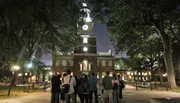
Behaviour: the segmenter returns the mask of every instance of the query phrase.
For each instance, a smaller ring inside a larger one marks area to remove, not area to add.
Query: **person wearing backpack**
[[[98,99],[97,90],[97,77],[96,77],[94,72],[92,72],[91,77],[89,79],[90,93],[89,98],[90,96],[89,101],[89,103],[92,103],[92,98],[94,92],[95,99],[95,103],[98,103]]]
[[[83,79],[85,75],[85,74],[82,73],[82,75],[80,75],[79,80],[78,93],[79,98],[81,102],[82,103],[83,103],[83,94],[81,92],[81,84]]]
[[[85,100],[85,103],[88,103],[89,95],[89,84],[88,77],[89,76],[85,75],[81,82],[80,87],[80,91],[82,95],[82,99],[81,103],[84,103]]]
[[[76,103],[75,93],[74,90],[74,86],[76,86],[76,81],[74,77],[72,76],[71,75],[71,71],[69,70],[68,69],[66,73],[68,74],[64,77],[64,84],[69,84],[69,89],[67,93],[65,93],[65,99],[66,103],[70,103],[70,97],[72,99],[72,103]]]
[[[113,74],[112,85],[113,85],[112,90],[113,88],[113,95],[112,93],[113,97],[113,103],[119,103],[119,88],[120,84],[118,79],[116,75],[117,74]]]

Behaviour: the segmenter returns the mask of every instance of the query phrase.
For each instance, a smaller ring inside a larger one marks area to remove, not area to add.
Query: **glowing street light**
[[[32,67],[32,63],[31,63],[27,65],[29,69],[30,68]]]
[[[49,72],[49,75],[52,75],[52,72]]]
[[[167,73],[165,73],[164,72],[163,77],[166,77],[167,75]]]
[[[14,72],[20,69],[20,67],[16,65],[15,64],[12,68],[13,73],[14,75]]]
[[[21,68],[19,66],[15,65],[14,67],[13,65],[13,70],[19,70]]]
[[[23,75],[21,74],[20,72],[18,75],[19,77]]]

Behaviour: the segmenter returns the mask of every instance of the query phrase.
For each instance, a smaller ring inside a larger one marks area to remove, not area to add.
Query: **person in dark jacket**
[[[59,99],[60,89],[60,85],[61,83],[59,78],[57,77],[59,76],[53,75],[51,81],[51,103],[59,103]]]
[[[92,72],[91,77],[89,79],[89,88],[90,86],[89,90],[90,88],[90,93],[89,98],[90,96],[89,101],[89,103],[92,103],[92,97],[94,92],[95,98],[95,103],[98,103],[97,88],[97,79],[94,72]]]
[[[80,99],[81,103],[83,103],[83,101],[84,101],[82,92],[80,91],[81,87],[80,86],[85,75],[86,74],[82,74],[82,77],[79,78],[79,82],[78,85],[79,83],[78,90],[78,95]]]
[[[111,71],[107,71],[106,74],[107,75],[103,78],[102,82],[103,90],[103,99],[104,97],[103,101],[105,102],[107,99],[108,96],[108,100],[109,102],[107,103],[112,103],[112,87],[113,83],[112,82],[112,78],[109,76],[110,72]]]
[[[88,77],[89,76],[85,75],[81,82],[80,89],[81,94],[82,92],[82,103],[84,103],[84,101],[87,103],[88,103],[89,95],[89,84]]]
[[[74,88],[75,98],[77,98],[77,95],[79,87],[80,83],[79,85],[79,80],[77,76],[74,76],[74,77],[76,81],[76,86],[74,86]],[[77,103],[77,100],[75,99],[76,101],[76,103]]]

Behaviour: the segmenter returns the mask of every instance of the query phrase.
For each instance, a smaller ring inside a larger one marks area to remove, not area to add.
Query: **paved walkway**
[[[167,91],[151,91],[148,89],[140,89],[136,90],[135,88],[130,86],[126,86],[126,87],[123,92],[124,94],[124,98],[121,103],[150,103],[150,99],[153,98],[172,98],[176,97],[180,98],[180,93],[171,92]],[[42,92],[40,93],[32,93],[32,94],[20,97],[13,98],[9,99],[4,99],[0,100],[0,103],[50,103],[50,95],[52,95],[48,92]]]
[[[138,88],[138,89],[137,91],[134,87],[128,86],[129,87],[125,88],[124,92],[124,96],[123,103],[150,103],[150,99],[153,98],[168,98],[166,99],[173,98],[180,98],[180,93],[165,91],[155,91],[157,90],[150,91],[150,89]]]
[[[9,99],[4,99],[0,100],[0,103],[50,103],[50,93],[48,92],[42,92],[38,93],[32,93],[28,95],[20,97],[13,98]]]

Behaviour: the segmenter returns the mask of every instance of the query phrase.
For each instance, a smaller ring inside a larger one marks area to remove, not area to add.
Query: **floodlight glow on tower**
[[[87,46],[86,48],[85,46],[83,49],[84,52],[87,52],[88,50]]]
[[[32,63],[31,63],[27,65],[29,69],[30,68],[32,67]]]
[[[82,3],[83,7],[87,7],[87,3]]]
[[[92,18],[88,16],[85,18],[85,22],[92,22]]]

